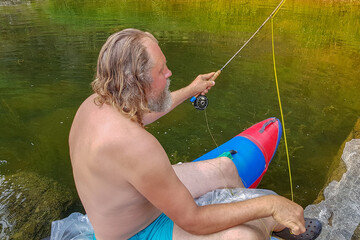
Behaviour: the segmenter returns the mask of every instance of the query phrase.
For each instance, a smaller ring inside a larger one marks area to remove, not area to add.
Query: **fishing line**
[[[290,185],[291,197],[292,201],[294,201],[292,178],[290,163],[287,140],[286,135],[285,125],[282,107],[280,94],[277,75],[275,58],[274,37],[273,19],[283,5],[287,0],[282,0],[266,20],[262,24],[244,44],[240,48],[215,74],[208,81],[214,81],[220,74],[223,70],[240,52],[253,38],[263,27],[271,18],[272,44],[272,48],[273,62],[275,79],[278,99],[280,111],[282,122],[282,127],[284,135],[284,139],[286,152],[288,168]],[[210,135],[213,141],[218,148],[218,146],[210,130],[210,129],[206,112],[206,107],[208,106],[208,102],[207,98],[202,94],[199,98],[199,94],[192,97],[190,101],[194,104],[195,108],[201,110],[205,110],[205,114],[206,124]]]
[[[285,146],[287,159],[288,168],[290,185],[291,194],[291,198],[293,202],[294,200],[293,187],[292,180],[291,169],[290,165],[290,161],[289,157],[287,140],[286,135],[285,125],[282,107],[279,89],[278,82],[276,67],[275,57],[274,42],[274,36],[273,31],[274,33],[273,24],[273,17],[271,20],[272,40],[272,51],[273,59],[274,73],[276,85],[278,99],[280,111],[282,122],[282,127],[283,129]]]
[[[216,71],[215,74],[207,81],[215,81],[215,80],[220,74],[227,65],[239,54],[242,50],[254,37],[272,17],[274,17],[285,2],[287,0],[282,0],[279,4],[269,16],[261,25],[252,35],[240,48],[218,71]],[[205,110],[208,105],[208,100],[206,96],[204,95],[200,95],[200,93],[196,94],[198,95],[193,96],[190,100],[193,104],[196,109],[201,110]]]
[[[215,80],[220,74],[223,70],[240,52],[253,38],[263,27],[269,20],[271,18],[275,16],[285,2],[287,0],[282,0],[270,15],[252,35],[240,48],[216,73],[208,80],[211,81],[215,81]],[[200,110],[206,110],[208,103],[207,97],[203,95],[198,94],[194,96],[189,100],[192,102],[196,109]],[[207,115],[205,111],[205,115],[207,127],[212,138],[216,146],[218,146],[211,132],[209,127]]]
[[[216,146],[216,148],[218,148],[218,144],[216,143],[215,138],[214,138],[210,129],[206,110],[205,108],[204,115],[205,113],[205,118],[208,131],[213,141]],[[219,151],[219,155],[221,154]]]
[[[240,52],[252,39],[263,27],[272,17],[276,15],[276,14],[284,3],[285,3],[286,0],[282,0],[279,4],[266,20],[263,23],[254,33],[243,45],[223,66],[219,71],[221,72]]]

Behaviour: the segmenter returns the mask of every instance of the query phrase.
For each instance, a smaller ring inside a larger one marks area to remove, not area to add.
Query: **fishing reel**
[[[193,104],[195,108],[195,109],[200,110],[205,110],[207,108],[209,100],[208,99],[205,95],[200,95],[196,97],[193,97],[191,100],[191,101]]]
[[[190,100],[194,106],[196,110],[205,110],[207,108],[208,104],[208,98],[204,95],[196,94],[198,95],[192,96]],[[215,80],[220,74],[223,68],[213,74],[213,76],[207,81],[215,81]]]

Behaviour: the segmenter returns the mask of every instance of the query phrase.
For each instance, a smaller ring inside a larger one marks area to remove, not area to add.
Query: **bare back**
[[[132,163],[141,161],[136,159],[136,154],[139,150],[137,144],[140,139],[154,138],[138,124],[123,116],[114,108],[105,104],[100,107],[95,105],[93,100],[96,95],[92,95],[81,105],[74,119],[69,138],[70,154],[74,178],[78,193],[96,233],[97,239],[127,239],[148,225],[162,213],[147,200],[129,183],[128,178],[131,173]],[[158,148],[160,145],[155,144],[153,147]]]

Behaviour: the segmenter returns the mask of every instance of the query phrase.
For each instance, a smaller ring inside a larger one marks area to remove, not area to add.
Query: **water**
[[[255,31],[280,2],[271,0],[239,1],[207,1],[203,0],[143,1],[81,1],[77,0],[9,1],[0,0],[0,175],[8,175],[16,172],[31,171],[55,180],[75,191],[68,152],[67,138],[73,117],[79,105],[91,92],[90,84],[95,72],[97,55],[102,45],[110,34],[128,27],[138,28],[153,33],[159,41],[173,75],[171,89],[175,90],[188,84],[199,74],[218,70]],[[303,206],[310,204],[316,197],[327,178],[327,171],[335,154],[360,114],[359,82],[360,78],[360,1],[295,1],[288,0],[275,18],[275,47],[278,75],[290,150],[295,200]],[[271,49],[271,29],[268,23],[239,55],[225,69],[208,95],[210,104],[207,110],[210,128],[218,145],[253,124],[271,116],[280,117],[274,79]],[[203,112],[197,111],[186,101],[171,113],[149,126],[148,130],[155,135],[165,148],[172,162],[192,160],[215,147],[208,132]],[[284,148],[282,144],[260,186],[290,197],[289,178]]]

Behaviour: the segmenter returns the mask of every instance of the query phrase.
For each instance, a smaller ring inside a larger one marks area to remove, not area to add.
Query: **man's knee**
[[[227,182],[232,186],[227,186],[230,187],[244,187],[239,176],[237,169],[235,165],[231,159],[227,157],[220,157],[220,161],[221,171],[222,171],[224,176],[226,176],[227,180]]]
[[[227,157],[220,157],[221,166],[227,171],[232,174],[235,173],[237,174],[237,170],[235,165],[231,159]]]

